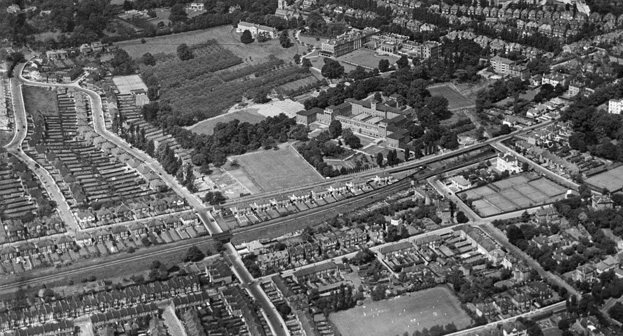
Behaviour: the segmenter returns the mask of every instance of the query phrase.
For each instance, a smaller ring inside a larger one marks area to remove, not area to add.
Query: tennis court
[[[515,176],[483,186],[463,191],[457,194],[461,197],[472,201],[472,208],[483,217],[487,217],[508,212],[516,211],[554,202],[563,198],[567,189],[543,177],[522,174],[522,175]]]

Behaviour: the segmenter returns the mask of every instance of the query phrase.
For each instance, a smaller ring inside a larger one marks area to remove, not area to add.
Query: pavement
[[[196,210],[198,215],[208,229],[211,235],[222,233],[222,229],[212,217],[203,203],[195,195],[179,184],[175,178],[167,173],[158,162],[147,154],[135,148],[105,128],[105,119],[100,95],[91,90],[80,87],[76,82],[69,84],[39,83],[23,78],[22,73],[23,66],[17,71],[19,80],[29,85],[47,87],[72,87],[88,95],[91,103],[93,119],[93,127],[97,133],[120,148],[142,161],[161,177],[165,183],[181,196]],[[289,335],[285,323],[264,292],[255,281],[244,265],[239,255],[230,242],[224,245],[228,253],[229,258],[225,258],[230,262],[235,273],[254,299],[258,302],[266,315],[268,324],[275,335]]]
[[[66,225],[69,232],[74,232],[79,229],[77,222],[66,200],[59,187],[50,173],[44,168],[38,165],[36,161],[24,153],[22,149],[22,144],[27,134],[27,120],[22,90],[22,84],[19,80],[11,79],[11,85],[13,100],[13,105],[15,120],[15,132],[13,138],[5,147],[7,151],[13,154],[28,166],[28,167],[39,179],[42,183],[50,198],[57,204],[56,208],[61,218]]]

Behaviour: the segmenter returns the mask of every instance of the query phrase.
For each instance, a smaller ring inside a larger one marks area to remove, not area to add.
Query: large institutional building
[[[517,62],[504,58],[497,56],[492,58],[491,57],[490,62],[492,67],[496,73],[504,75],[508,75],[512,77],[520,77],[523,81],[529,78],[530,74],[526,67],[522,65],[517,64]]]
[[[337,120],[341,122],[343,128],[349,128],[355,133],[374,138],[380,138],[386,140],[389,147],[399,148],[400,144],[406,144],[409,140],[408,132],[403,126],[410,120],[415,111],[411,108],[407,106],[400,106],[396,100],[391,98],[383,103],[378,103],[373,100],[362,100],[348,99],[343,103],[336,106],[330,106],[323,110],[319,108],[311,109],[307,111],[301,111],[297,113],[297,122],[303,124],[307,125],[312,122],[316,121],[322,124],[329,125],[333,120]]]
[[[362,30],[354,29],[354,28],[350,31],[338,36],[334,39],[329,40],[321,44],[321,48],[320,55],[327,57],[339,57],[361,48],[364,44],[368,42],[372,36],[378,33],[378,29],[368,27]]]

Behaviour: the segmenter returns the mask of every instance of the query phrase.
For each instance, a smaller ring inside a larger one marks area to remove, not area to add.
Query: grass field
[[[43,116],[56,115],[59,113],[56,91],[40,87],[24,85],[22,88],[24,99],[25,108],[28,114],[32,114],[36,111],[39,111]]]
[[[385,59],[389,60],[390,65],[396,62],[398,59],[397,57],[388,55],[375,55],[375,51],[365,48],[361,48],[338,58],[339,61],[346,62],[358,65],[372,69],[377,68],[380,60]]]
[[[188,45],[203,43],[211,39],[215,39],[224,47],[228,49],[241,58],[247,63],[258,64],[267,60],[270,55],[287,61],[291,61],[299,48],[295,45],[287,49],[282,48],[277,39],[261,43],[243,44],[240,41],[240,34],[235,33],[235,29],[231,26],[227,25],[208,29],[168,35],[151,38],[145,38],[146,43],[142,44],[140,39],[130,40],[116,43],[117,46],[127,51],[130,56],[134,58],[140,57],[147,52],[154,54],[176,54],[178,46],[184,43]]]
[[[551,203],[564,198],[566,190],[565,188],[543,177],[539,178],[534,176],[524,174],[516,176],[484,186],[464,191],[458,194],[465,194],[467,198],[473,200],[473,206],[481,216],[486,217],[502,213],[524,209],[544,204]]]
[[[474,105],[474,103],[449,86],[448,85],[436,86],[438,87],[428,88],[428,89],[432,95],[437,95],[445,97],[449,103],[448,107],[451,111],[452,109],[465,108]]]
[[[310,76],[282,85],[277,88],[276,87],[277,92],[283,92],[284,94],[288,94],[297,90],[304,87],[313,85],[317,83],[318,79],[314,76],[310,74]]]
[[[463,329],[471,325],[471,319],[460,307],[458,301],[447,288],[439,287],[404,295],[398,298],[368,303],[348,310],[331,314],[330,319],[337,327],[342,336],[366,336],[389,335],[401,335],[406,332],[410,334],[417,330],[428,329],[436,325],[443,326],[452,322],[459,329]]]
[[[295,149],[290,146],[287,146],[275,151],[274,150],[262,151],[231,157],[232,160],[237,160],[241,167],[247,174],[257,187],[266,192],[290,188],[324,180],[323,177],[302,158]]]
[[[237,119],[241,122],[248,122],[254,124],[260,122],[266,118],[252,109],[247,109],[236,112],[227,114],[205,120],[198,123],[187,129],[199,134],[204,134],[211,135],[214,129],[218,123],[227,123],[233,120]]]
[[[620,191],[623,187],[623,166],[601,173],[586,179],[586,182],[601,189],[605,188],[612,192]]]

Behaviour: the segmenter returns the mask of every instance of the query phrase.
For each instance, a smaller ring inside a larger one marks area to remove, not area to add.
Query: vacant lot
[[[452,322],[459,330],[468,327],[471,323],[471,319],[460,307],[458,301],[447,288],[438,287],[402,296],[395,299],[374,302],[336,313],[330,315],[330,318],[343,336],[401,335],[406,332],[410,334],[417,330],[428,329],[436,325],[443,326]]]
[[[41,87],[39,87],[24,85],[22,89],[25,107],[27,113],[32,114],[38,111],[44,116],[55,115],[59,114],[56,91]]]
[[[484,186],[467,190],[461,193],[466,195],[466,198],[472,200],[472,204],[474,208],[481,216],[486,217],[499,214],[533,207],[544,204],[552,203],[563,198],[566,192],[565,188],[545,178],[532,175],[524,174],[503,180]]]
[[[211,135],[214,129],[218,123],[227,123],[233,120],[238,120],[241,122],[248,122],[252,124],[255,124],[265,119],[265,117],[257,112],[253,109],[245,109],[237,112],[226,114],[205,120],[198,123],[192,126],[188,129],[197,133]]]
[[[377,68],[380,60],[385,59],[389,60],[390,65],[396,62],[398,59],[397,57],[388,55],[375,55],[375,51],[365,48],[361,48],[338,58],[338,60],[344,63],[348,63],[358,65],[372,69]]]
[[[290,188],[315,182],[324,180],[320,174],[314,169],[290,146],[287,146],[278,150],[272,150],[262,151],[236,156],[230,159],[237,160],[241,167],[253,182],[257,186],[266,192]]]
[[[454,89],[447,85],[437,86],[438,87],[428,88],[432,96],[433,95],[437,95],[445,97],[448,100],[449,104],[448,108],[451,110],[461,108],[466,108],[474,105],[474,102],[471,101]]]
[[[180,44],[184,44],[190,45],[204,43],[211,39],[215,39],[224,47],[228,49],[248,63],[254,64],[258,64],[267,60],[270,55],[289,61],[293,60],[293,56],[297,53],[298,47],[295,45],[289,48],[285,49],[280,46],[278,39],[267,41],[262,43],[254,42],[250,44],[244,44],[240,42],[240,34],[237,34],[232,26],[227,25],[208,29],[168,35],[151,38],[145,38],[146,43],[142,44],[140,39],[125,41],[115,44],[127,51],[131,57],[135,58],[140,57],[145,53],[149,52],[155,55],[160,53],[169,54],[176,54],[177,48]]]

